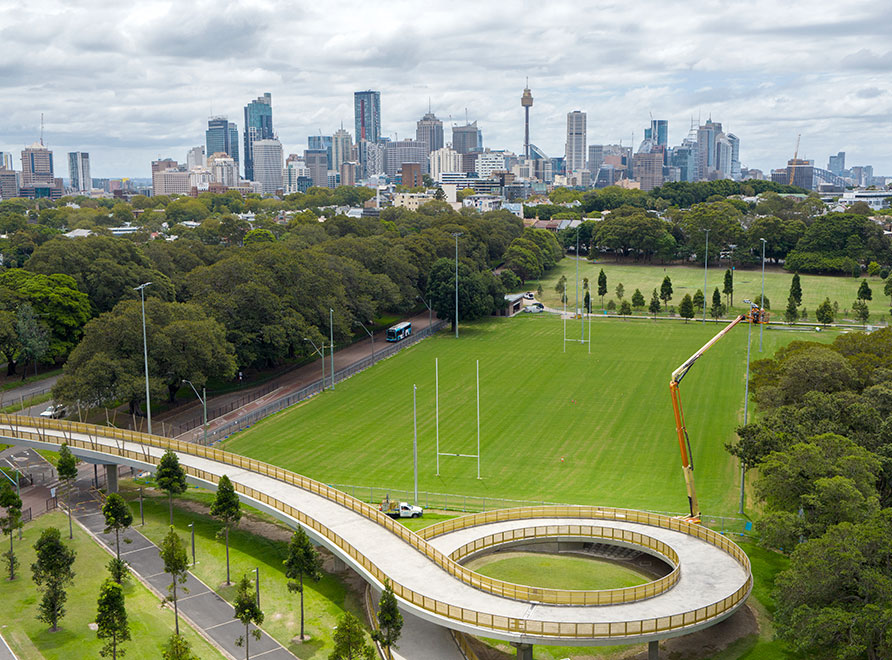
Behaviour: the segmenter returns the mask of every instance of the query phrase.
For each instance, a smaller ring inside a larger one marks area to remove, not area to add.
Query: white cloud
[[[801,132],[804,155],[825,166],[827,155],[844,148],[851,164],[873,164],[877,172],[892,173],[892,157],[887,155],[892,113],[887,32],[892,8],[882,1],[851,3],[757,0],[745,4],[720,0],[692,3],[652,0],[629,3],[591,2],[431,2],[343,3],[273,0],[250,2],[122,2],[33,0],[24,7],[1,0],[4,58],[0,65],[0,95],[5,123],[0,150],[17,152],[37,137],[40,112],[46,113],[46,140],[61,168],[66,150],[90,150],[95,176],[148,176],[150,160],[161,155],[183,160],[186,148],[203,142],[208,114],[225,114],[242,126],[244,104],[266,91],[272,92],[274,125],[288,152],[302,150],[308,134],[331,133],[341,124],[353,131],[352,92],[361,89],[380,89],[385,134],[414,135],[414,123],[431,103],[439,118],[478,119],[488,146],[520,150],[522,139],[521,91],[527,75],[536,101],[531,114],[531,139],[550,155],[562,154],[567,111],[580,108],[588,113],[588,143],[640,140],[650,115],[670,120],[670,143],[686,136],[691,118],[711,116],[740,137],[743,163],[766,170],[784,164]]]

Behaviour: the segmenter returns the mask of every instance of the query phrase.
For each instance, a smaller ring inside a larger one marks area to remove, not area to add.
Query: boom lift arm
[[[679,389],[680,382],[699,358],[737,325],[742,322],[748,322],[756,324],[768,322],[768,313],[749,300],[745,300],[751,307],[749,314],[739,316],[719,332],[672,373],[670,384],[670,391],[675,418],[676,430],[682,461],[682,467],[686,485],[690,511],[689,516],[683,517],[687,522],[700,523],[700,511],[694,484],[692,451],[686,427]]]

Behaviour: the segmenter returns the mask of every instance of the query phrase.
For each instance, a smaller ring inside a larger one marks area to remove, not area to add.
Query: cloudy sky
[[[310,134],[331,134],[341,123],[353,133],[353,91],[380,89],[383,133],[407,138],[429,105],[442,120],[478,119],[487,147],[521,150],[523,139],[521,96],[526,76],[532,89],[531,140],[550,155],[563,155],[567,112],[576,108],[588,112],[588,143],[639,143],[650,117],[668,119],[670,144],[678,144],[688,132],[692,119],[711,117],[740,138],[742,164],[766,170],[785,164],[802,133],[800,155],[825,168],[829,154],[845,150],[848,165],[873,164],[876,174],[892,174],[892,4],[887,1],[763,0],[568,2],[519,0],[346,2],[289,0],[142,2],[95,0],[0,0],[0,107],[4,121],[0,149],[16,154],[39,137],[41,112],[45,115],[44,142],[55,151],[56,168],[67,174],[65,151],[89,151],[94,177],[149,177],[151,159],[168,156],[183,162],[187,148],[203,143],[208,115],[226,115],[243,129],[243,105],[264,92],[272,92],[274,125],[287,153],[302,151]]]

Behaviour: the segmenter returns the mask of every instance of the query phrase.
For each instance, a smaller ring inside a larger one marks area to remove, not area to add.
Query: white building
[[[342,127],[336,131],[332,137],[331,168],[340,171],[340,166],[345,162],[352,160],[352,138],[350,133]]]
[[[584,169],[586,165],[586,113],[577,110],[567,113],[567,132],[565,150],[565,167],[567,172],[570,173]]]
[[[286,195],[295,193],[300,191],[298,179],[300,177],[310,178],[310,172],[304,160],[294,159],[287,162],[284,172],[284,192]]]
[[[494,195],[478,194],[470,195],[463,200],[463,206],[475,208],[481,212],[486,212],[500,209],[503,201],[502,197]]]
[[[90,193],[92,189],[92,181],[90,171],[90,167],[89,154],[84,152],[71,152],[68,154],[69,160],[69,185],[72,190],[79,192]]]
[[[253,144],[254,166],[254,180],[261,184],[263,195],[275,195],[284,188],[283,171],[284,156],[281,143],[275,139],[268,140],[256,140]]]
[[[191,191],[191,186],[190,173],[176,168],[168,168],[153,173],[153,195],[157,196],[162,195],[188,195]]]
[[[432,195],[425,193],[396,193],[393,198],[393,207],[403,207],[416,212],[420,206],[434,199]]]
[[[462,172],[462,155],[449,147],[443,147],[431,152],[429,157],[430,175],[433,180],[437,182],[441,181],[441,174],[444,172]]]
[[[463,172],[442,172],[440,176],[440,181],[444,186],[448,184],[455,185],[457,190],[473,187],[473,183],[478,179],[472,179],[468,177],[467,173]]]
[[[202,168],[206,167],[206,154],[204,145],[200,145],[192,148],[187,152],[186,159],[187,169],[190,170],[201,167]]]
[[[223,152],[216,152],[207,161],[207,168],[211,175],[212,182],[231,188],[238,187],[240,181],[238,164],[230,156]]]
[[[189,176],[190,186],[197,189],[199,192],[208,190],[213,180],[212,173],[204,167],[195,167],[189,171]]]
[[[477,156],[475,163],[475,170],[481,179],[489,179],[495,171],[505,171],[506,167],[505,154],[497,152],[485,151]]]

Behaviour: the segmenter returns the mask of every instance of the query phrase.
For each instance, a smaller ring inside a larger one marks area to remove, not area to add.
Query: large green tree
[[[733,307],[733,293],[734,289],[733,280],[733,273],[732,269],[726,269],[723,282],[723,293],[727,298],[727,305],[729,309]]]
[[[33,580],[43,592],[38,608],[38,619],[50,625],[54,633],[58,628],[58,622],[65,614],[64,606],[67,599],[66,587],[73,582],[75,575],[72,569],[77,554],[62,542],[58,528],[51,527],[44,530],[35,544],[36,560],[31,566]]]
[[[71,495],[78,472],[77,467],[78,460],[72,453],[67,444],[63,442],[60,448],[56,469],[58,477],[65,485],[65,505],[68,510],[69,524],[69,539],[73,538],[71,501]]]
[[[179,495],[186,491],[187,487],[186,476],[185,471],[179,461],[177,454],[171,450],[167,450],[159,461],[158,466],[155,472],[155,482],[160,489],[168,494],[169,504],[169,523],[173,525],[172,499],[173,495]]]
[[[125,655],[124,649],[120,648],[123,643],[131,639],[129,624],[126,611],[123,589],[121,585],[112,579],[106,579],[101,586],[96,619],[97,631],[97,637],[105,642],[100,652],[101,657],[112,657],[112,660]]]
[[[599,272],[598,279],[598,287],[597,292],[601,299],[601,305],[603,310],[604,304],[604,297],[607,293],[607,277],[602,267]]]
[[[87,324],[83,340],[72,353],[53,391],[55,398],[68,403],[79,403],[84,407],[111,406],[122,401],[129,402],[132,414],[145,399],[145,384],[141,304],[135,301],[126,301]],[[226,340],[224,327],[197,305],[185,303],[166,303],[153,298],[146,301],[146,327],[149,367],[150,389],[153,397],[166,395],[171,402],[186,379],[199,386],[211,378],[229,378],[237,371],[232,347]]]
[[[226,585],[231,584],[230,575],[229,530],[238,523],[242,515],[239,499],[229,477],[225,474],[220,477],[214,500],[210,508],[211,515],[219,520],[223,525],[223,532],[225,537],[226,553]]]
[[[384,588],[379,602],[377,614],[378,625],[376,630],[372,633],[372,638],[379,643],[386,653],[388,660],[392,660],[392,649],[396,647],[396,643],[400,637],[403,625],[403,617],[399,610],[396,598],[389,581],[385,580]]]
[[[465,263],[460,262],[458,269],[458,312],[460,320],[473,320],[490,314],[504,307],[504,288],[499,280],[488,271],[473,272]],[[434,265],[429,276],[427,298],[438,317],[449,320],[455,329],[455,265],[453,260],[443,258],[438,260]]]
[[[348,611],[339,620],[333,637],[334,649],[329,656],[329,660],[373,660],[375,655],[374,648],[366,642],[365,632],[359,620]]]
[[[290,539],[287,558],[283,562],[285,566],[285,575],[289,579],[288,586],[289,591],[300,593],[300,618],[301,622],[300,633],[300,638],[304,639],[305,634],[304,627],[304,577],[317,582],[321,577],[321,557],[306,534],[302,527],[298,527]]]
[[[127,503],[122,496],[116,493],[110,493],[101,509],[106,523],[105,534],[114,531],[116,546],[116,556],[110,563],[110,569],[115,582],[122,585],[127,573],[127,564],[121,559],[120,546],[120,534],[132,525],[133,516]]]
[[[800,277],[798,273],[794,273],[791,283],[790,293],[790,297],[794,300],[797,306],[801,304],[802,298],[802,290],[801,286]]]
[[[0,530],[10,536],[10,550],[3,555],[8,567],[10,580],[15,580],[15,570],[18,565],[18,561],[14,553],[14,532],[22,526],[22,499],[5,479],[0,484],[0,508],[6,512],[0,518]]]
[[[679,315],[686,320],[685,322],[694,317],[694,308],[693,301],[690,294],[685,294],[679,306]]]

